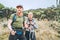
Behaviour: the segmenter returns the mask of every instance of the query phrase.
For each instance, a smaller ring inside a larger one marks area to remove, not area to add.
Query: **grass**
[[[36,33],[36,38],[37,40],[60,40],[60,35],[55,28],[57,28],[58,29],[60,27],[60,23],[58,23],[57,21],[40,20],[40,21],[37,21],[37,24],[38,24],[39,28],[38,29],[37,28],[35,32]],[[9,31],[7,27],[3,27],[2,24],[0,24],[1,25],[1,27],[0,27],[0,31],[2,34],[0,34],[0,40],[8,40],[8,37],[9,37]],[[51,24],[54,24],[54,26],[51,26]],[[56,27],[54,28],[54,27]],[[58,26],[59,25],[59,26]]]

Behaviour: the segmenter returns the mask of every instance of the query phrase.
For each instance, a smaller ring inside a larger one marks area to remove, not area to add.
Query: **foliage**
[[[4,8],[5,6],[4,5],[0,3],[0,9]]]

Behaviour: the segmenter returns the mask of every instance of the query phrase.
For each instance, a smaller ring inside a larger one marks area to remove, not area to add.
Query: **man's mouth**
[[[19,12],[21,12],[20,10]]]
[[[20,11],[19,9],[18,11]]]

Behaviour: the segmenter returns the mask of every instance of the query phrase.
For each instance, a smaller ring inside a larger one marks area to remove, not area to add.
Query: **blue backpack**
[[[20,36],[23,35],[23,30],[16,30],[16,35]]]

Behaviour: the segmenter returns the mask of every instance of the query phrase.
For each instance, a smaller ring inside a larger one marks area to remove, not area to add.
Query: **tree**
[[[4,8],[5,6],[4,5],[0,3],[0,9]]]

